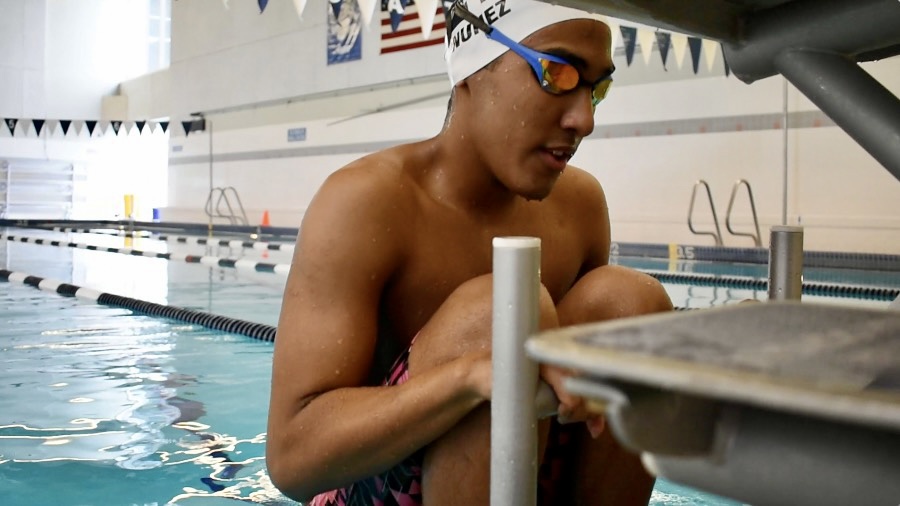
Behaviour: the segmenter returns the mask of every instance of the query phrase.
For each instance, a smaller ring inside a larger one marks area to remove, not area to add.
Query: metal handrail
[[[749,237],[753,239],[756,247],[762,247],[761,237],[755,204],[751,187],[748,181],[740,178],[733,187],[730,198],[726,215],[726,228],[728,232],[735,236],[742,236]],[[738,190],[742,186],[746,186],[751,208],[754,226],[757,233],[748,233],[736,232],[732,229],[730,219],[734,201]]]
[[[227,187],[216,187],[211,189],[205,205],[205,211],[208,217],[213,218],[224,218],[229,220],[231,224],[240,224],[247,225],[248,221],[240,199],[235,188],[231,186]],[[241,215],[236,214],[228,195],[229,190],[232,193]],[[212,205],[213,196],[218,193],[218,197],[214,209]],[[223,202],[227,209],[227,213],[221,210]]]
[[[705,180],[698,180],[693,187],[688,214],[688,226],[691,232],[697,235],[711,235],[715,240],[716,246],[723,246],[722,236],[709,185]],[[699,231],[694,228],[692,221],[692,217],[698,185],[705,187],[711,209],[713,220],[716,230],[715,232],[705,231]]]

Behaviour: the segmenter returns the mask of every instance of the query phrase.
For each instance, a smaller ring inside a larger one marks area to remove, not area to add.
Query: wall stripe
[[[588,139],[600,139],[678,135],[690,135],[750,131],[782,130],[783,113],[763,114],[722,117],[715,117],[606,125],[598,124]],[[322,156],[370,153],[401,144],[423,140],[418,138],[387,141],[344,144],[230,153],[213,153],[213,162],[225,162],[300,157]],[[789,129],[804,128],[835,127],[835,123],[820,110],[789,113],[788,124]],[[169,165],[183,165],[203,163],[209,163],[209,154],[169,157]]]

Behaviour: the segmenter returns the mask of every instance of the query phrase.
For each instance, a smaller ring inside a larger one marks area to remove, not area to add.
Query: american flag
[[[380,54],[384,54],[427,46],[442,44],[444,39],[446,24],[442,8],[439,1],[431,34],[427,39],[423,38],[421,23],[416,5],[410,0],[404,9],[402,19],[396,29],[393,29],[387,0],[382,0],[380,21],[381,29],[381,43]]]

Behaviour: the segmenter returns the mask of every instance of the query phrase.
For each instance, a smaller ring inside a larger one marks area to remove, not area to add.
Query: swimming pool
[[[263,461],[272,344],[231,332],[209,330],[204,326],[142,315],[129,309],[107,306],[37,290],[22,283],[0,283],[0,347],[4,351],[0,371],[0,490],[5,504],[231,504],[237,501],[291,505],[269,482]],[[276,323],[285,277],[273,268],[259,271],[250,264],[289,264],[290,250],[213,245],[104,234],[67,233],[44,230],[7,228],[4,235],[65,242],[57,246],[0,239],[0,268],[65,282],[169,306],[178,306],[272,326]],[[673,262],[669,259],[619,257],[615,261],[652,272],[701,276],[694,281],[678,278],[665,283],[677,306],[688,308],[725,304],[748,298],[765,298],[765,291],[743,282],[727,288],[706,282],[704,275],[740,277],[759,276],[759,267],[699,261]],[[736,503],[660,480],[651,504],[731,505]],[[899,273],[835,270],[831,277],[896,290],[900,285]],[[887,305],[883,299],[815,296],[836,302]],[[244,268],[220,266],[213,258],[245,259]],[[88,249],[76,245],[130,249],[117,253]],[[146,255],[169,252],[171,260]]]

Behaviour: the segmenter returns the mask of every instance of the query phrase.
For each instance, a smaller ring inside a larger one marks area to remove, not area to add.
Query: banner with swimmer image
[[[362,30],[363,26],[360,8],[357,0],[344,0],[336,4],[332,3],[332,8],[326,9],[328,31],[327,32],[327,65],[360,60],[362,56]]]

